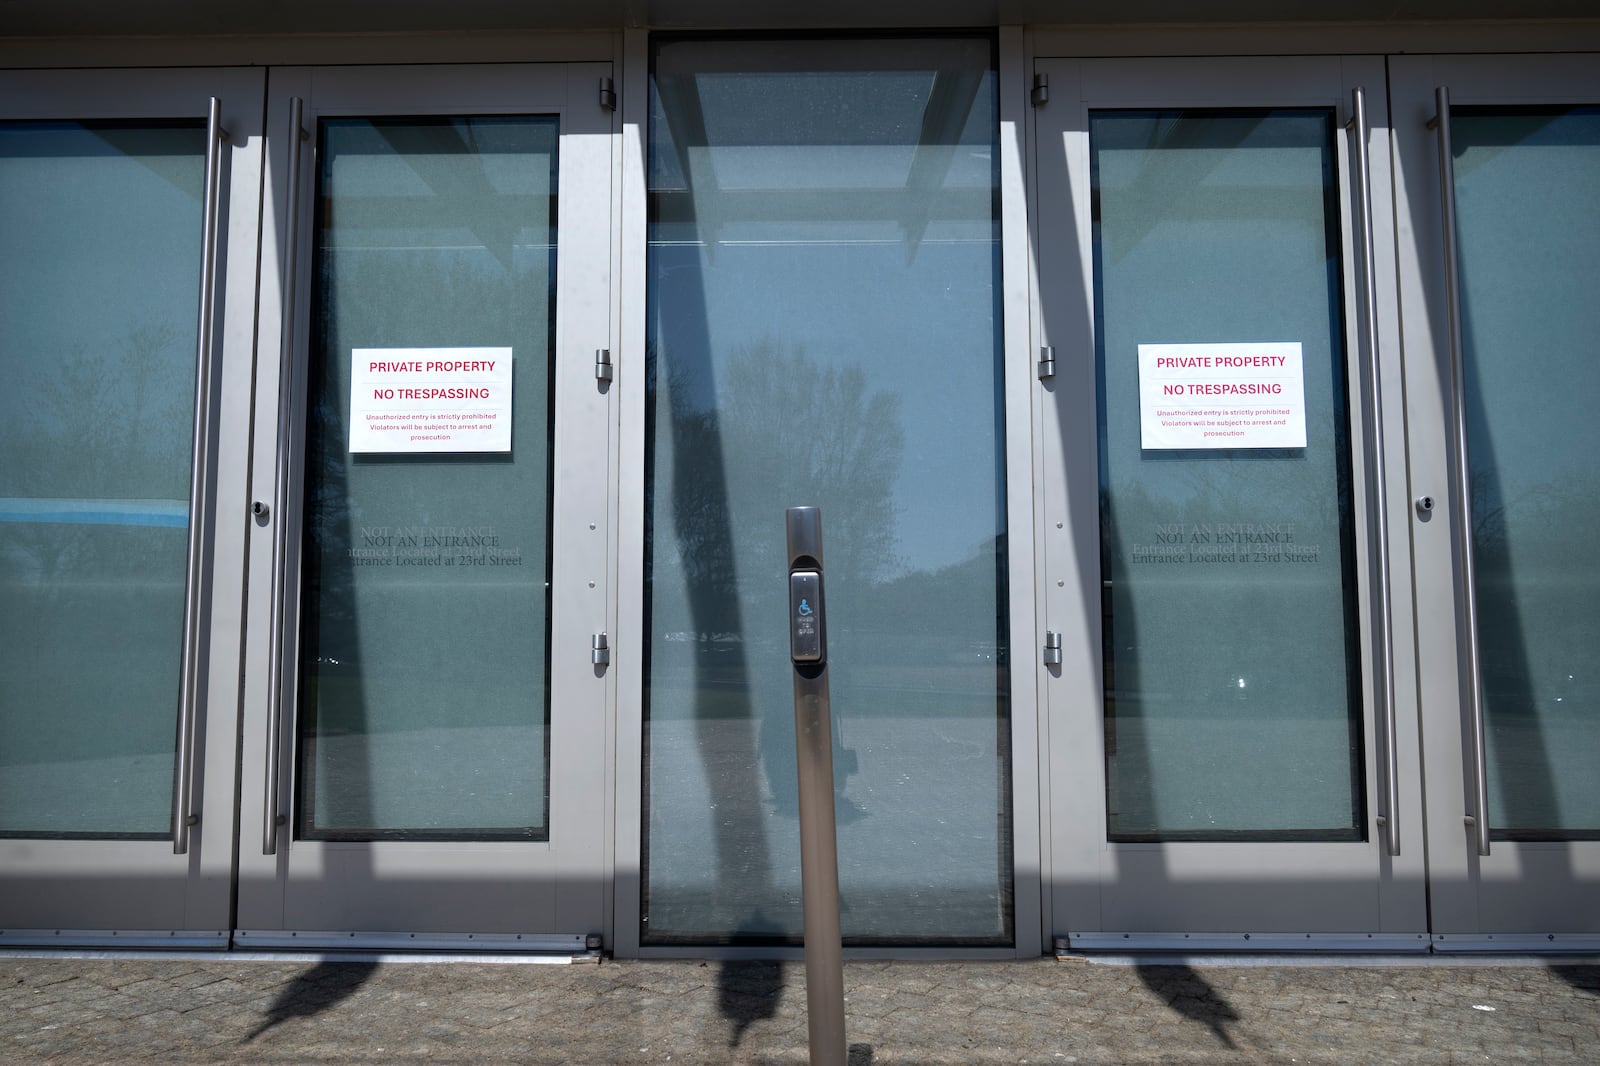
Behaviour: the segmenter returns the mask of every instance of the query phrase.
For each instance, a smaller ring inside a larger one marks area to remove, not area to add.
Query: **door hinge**
[[[1037,108],[1047,103],[1049,98],[1049,88],[1048,75],[1044,73],[1036,73],[1033,82],[1032,90],[1030,96],[1032,105]]]
[[[609,382],[613,380],[613,365],[609,349],[595,349],[595,376],[598,381]]]
[[[617,100],[613,79],[609,77],[601,77],[599,83],[599,92],[598,97],[599,105],[603,110],[612,111],[616,110]]]
[[[1038,379],[1043,380],[1051,378],[1056,374],[1056,363],[1055,350],[1053,346],[1041,346],[1040,351],[1040,356],[1037,366]]]
[[[600,632],[593,635],[591,643],[591,660],[593,665],[604,666],[610,663],[611,652],[609,647],[608,636],[605,632]]]
[[[1042,662],[1047,666],[1058,666],[1062,664],[1063,658],[1062,637],[1059,632],[1051,631],[1046,631],[1043,649]]]

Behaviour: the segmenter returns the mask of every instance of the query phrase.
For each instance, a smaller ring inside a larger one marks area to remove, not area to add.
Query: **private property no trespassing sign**
[[[1138,352],[1141,446],[1143,450],[1301,448],[1307,445],[1302,346],[1299,342],[1242,343],[1139,344]]]
[[[511,443],[513,349],[503,348],[458,348],[352,349],[349,452],[369,453],[510,452]]]

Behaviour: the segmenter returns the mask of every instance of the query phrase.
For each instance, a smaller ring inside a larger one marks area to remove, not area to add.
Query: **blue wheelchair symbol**
[[[806,599],[802,598],[798,608],[798,614],[802,616],[809,616],[813,614],[813,611]]]

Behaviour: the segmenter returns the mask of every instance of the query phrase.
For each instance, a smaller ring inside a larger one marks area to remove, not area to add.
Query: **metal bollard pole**
[[[791,648],[794,676],[806,985],[810,1062],[822,1066],[845,1066],[847,1055],[844,1021],[844,1003],[829,691],[827,667],[821,516],[817,507],[794,507],[786,510],[789,581]]]

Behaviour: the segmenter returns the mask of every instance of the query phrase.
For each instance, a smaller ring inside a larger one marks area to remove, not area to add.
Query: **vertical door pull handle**
[[[197,801],[195,794],[200,674],[200,632],[205,598],[203,556],[204,505],[210,466],[209,446],[213,411],[211,396],[219,219],[221,195],[222,144],[226,140],[218,97],[209,99],[203,195],[202,244],[198,318],[191,479],[188,519],[187,560],[182,639],[178,725],[175,754],[175,793],[172,829],[174,855],[187,854],[191,828],[198,824]]]
[[[1488,794],[1484,715],[1481,694],[1474,555],[1471,531],[1471,503],[1465,394],[1465,378],[1455,197],[1448,86],[1439,86],[1435,91],[1436,115],[1427,125],[1437,133],[1447,325],[1452,374],[1451,389],[1452,412],[1451,425],[1454,485],[1456,497],[1455,528],[1463,578],[1461,623],[1465,631],[1466,656],[1461,670],[1469,721],[1472,779],[1470,783],[1472,811],[1468,825],[1472,828],[1479,856],[1490,855],[1490,830],[1487,808]]]
[[[1357,179],[1360,191],[1362,292],[1366,358],[1363,364],[1366,380],[1364,421],[1369,472],[1369,510],[1372,515],[1377,613],[1378,668],[1374,673],[1375,700],[1381,715],[1381,736],[1384,748],[1382,801],[1383,809],[1377,820],[1383,831],[1387,853],[1393,857],[1401,854],[1396,713],[1394,691],[1393,620],[1387,509],[1387,493],[1379,330],[1377,314],[1377,283],[1369,141],[1371,133],[1363,86],[1352,89],[1352,116],[1347,128],[1353,130]]]
[[[263,823],[263,855],[276,855],[279,830],[287,821],[281,809],[282,798],[280,786],[285,694],[293,692],[293,686],[284,684],[284,674],[295,666],[285,660],[285,614],[288,528],[284,518],[287,512],[295,403],[293,404],[297,269],[300,201],[299,194],[301,143],[307,136],[302,126],[303,100],[297,97],[290,100],[290,123],[287,149],[284,257],[281,269],[281,293],[280,376],[274,499],[279,520],[274,531],[269,631],[270,657],[267,673],[267,689]]]

